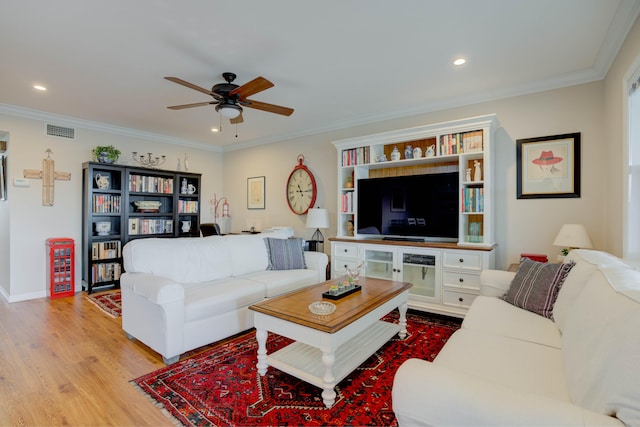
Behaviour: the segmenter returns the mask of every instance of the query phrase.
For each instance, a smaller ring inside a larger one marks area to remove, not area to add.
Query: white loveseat
[[[135,338],[161,354],[166,365],[176,362],[182,353],[230,336],[253,327],[253,315],[248,306],[264,299],[324,281],[328,259],[326,254],[317,252],[304,252],[305,268],[278,270],[268,269],[270,260],[264,237],[284,238],[288,236],[276,232],[253,235],[234,235],[170,239],[152,238],[129,241],[122,250],[125,272],[121,277],[122,301],[122,327],[129,338]]]
[[[407,360],[396,373],[393,388],[393,409],[401,426],[476,426],[493,425],[516,426],[569,426],[640,425],[640,272],[624,264],[620,259],[603,252],[584,250],[573,250],[565,262],[576,261],[559,292],[553,310],[553,320],[516,307],[498,298],[508,289],[515,273],[492,271],[483,272],[481,279],[481,294],[473,303],[459,330],[454,333],[432,363],[416,359]]]

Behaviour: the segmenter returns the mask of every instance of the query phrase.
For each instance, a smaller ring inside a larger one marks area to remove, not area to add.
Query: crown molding
[[[155,142],[159,142],[210,151],[222,152],[221,147],[204,145],[190,140],[172,137],[164,135],[111,125],[92,121],[84,120],[66,116],[0,103],[0,113],[28,119],[49,122],[53,124],[86,129],[128,137],[144,139]]]

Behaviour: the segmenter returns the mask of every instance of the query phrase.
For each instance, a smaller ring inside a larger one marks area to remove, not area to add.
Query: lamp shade
[[[585,227],[581,224],[564,224],[561,228],[553,243],[554,246],[559,246],[569,248],[592,248],[593,246]]]
[[[327,209],[315,208],[317,209],[309,209],[307,213],[306,228],[315,228],[320,229],[325,228],[329,228],[330,224],[329,221],[329,217]]]

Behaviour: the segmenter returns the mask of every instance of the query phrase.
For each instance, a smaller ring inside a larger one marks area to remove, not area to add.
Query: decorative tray
[[[330,289],[329,291],[322,293],[322,297],[328,299],[337,300],[359,291],[363,288],[359,285],[355,284],[354,285],[343,287],[345,288],[341,290],[338,286],[338,289]]]
[[[328,315],[333,313],[336,309],[336,305],[330,302],[320,301],[322,302],[314,302],[309,305],[308,308],[313,314],[320,315]]]
[[[162,203],[158,201],[135,201],[134,203],[137,212],[150,213],[155,213],[159,212]]]

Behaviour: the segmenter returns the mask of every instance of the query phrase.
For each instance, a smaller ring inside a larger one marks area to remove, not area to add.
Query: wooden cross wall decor
[[[50,148],[45,151],[47,154],[47,158],[43,159],[41,171],[35,170],[25,169],[23,173],[25,178],[36,179],[42,179],[42,206],[54,206],[54,196],[55,180],[65,180],[69,181],[71,178],[71,173],[67,172],[55,172],[54,160],[50,158],[52,151]]]

